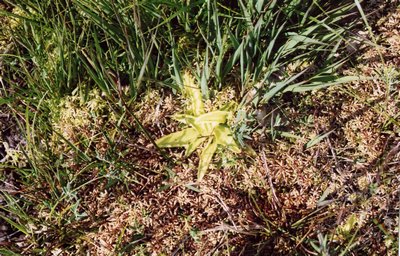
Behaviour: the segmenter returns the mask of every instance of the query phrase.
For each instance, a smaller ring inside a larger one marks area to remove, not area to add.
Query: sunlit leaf
[[[220,123],[226,123],[228,117],[230,113],[231,112],[225,111],[221,111],[217,110],[219,111],[215,111],[204,114],[201,115],[196,118],[196,122],[199,123],[215,122],[219,124]]]
[[[179,122],[187,124],[187,122],[188,124],[187,119],[194,119],[196,118],[190,115],[184,114],[175,114],[174,116],[173,114],[173,119],[174,119]]]
[[[190,75],[189,71],[185,71],[182,77],[183,80],[184,90],[187,95],[189,100],[190,100],[190,111],[196,116],[198,116],[204,113],[204,108],[203,104],[201,91],[197,84],[194,82],[194,78]]]
[[[236,153],[240,153],[240,150],[238,145],[234,139],[233,135],[230,129],[225,125],[218,125],[214,130],[214,134],[216,143],[225,147],[226,147]]]
[[[215,127],[219,124],[216,122],[212,123],[201,123],[196,126],[199,127],[201,136],[209,136],[213,135],[213,134]]]
[[[202,136],[208,136],[212,135],[214,129],[218,124],[218,122],[207,122],[209,123],[202,122],[198,122],[197,119],[193,118],[186,118],[187,123],[191,126],[196,129],[198,133]]]
[[[189,144],[186,149],[185,155],[186,157],[190,155],[208,138],[206,137],[201,137],[199,138],[198,138],[190,143]]]
[[[191,102],[189,114],[174,114],[173,119],[192,127],[185,130],[166,135],[155,142],[160,147],[185,147],[185,157],[189,156],[207,140],[207,144],[201,152],[198,170],[198,179],[200,180],[204,177],[212,158],[219,145],[236,153],[240,153],[241,151],[233,136],[232,132],[226,124],[228,120],[233,114],[232,112],[236,105],[233,101],[219,110],[213,111],[205,114],[200,89],[195,83],[193,78],[187,70],[182,76],[184,85],[184,92]]]
[[[237,103],[232,101],[233,102],[229,102],[229,103],[222,106],[219,110],[222,111],[229,111],[227,112],[235,111],[233,110],[237,107]]]
[[[287,87],[283,92],[291,91],[292,92],[302,92],[320,89],[334,85],[346,83],[359,80],[367,80],[368,78],[356,76],[349,76],[339,77],[332,75],[324,75],[326,76],[322,76],[311,79],[308,83],[303,82],[297,83]]]
[[[304,73],[308,70],[307,68],[302,71],[292,76],[285,80],[278,83],[273,87],[265,94],[264,94],[263,98],[261,102],[264,103],[266,103],[273,97],[278,93],[285,89],[290,83],[294,81]]]
[[[155,141],[158,147],[164,148],[167,147],[184,147],[189,145],[190,143],[198,138],[199,134],[196,129],[192,128],[187,128],[187,129],[170,134],[163,137]]]
[[[198,171],[198,181],[201,181],[206,173],[211,161],[214,154],[217,148],[217,143],[214,141],[213,140],[209,140],[208,144],[205,147],[202,152],[200,156],[200,159]]]
[[[307,148],[305,149],[307,149],[314,146],[320,142],[325,138],[329,136],[334,130],[333,130],[331,131],[330,131],[324,134],[318,135],[316,136],[307,143],[305,147]]]
[[[19,231],[25,234],[25,235],[29,235],[29,233],[25,226],[23,225],[21,225],[14,221],[9,218],[8,218],[5,216],[0,215],[0,217],[13,227]]]

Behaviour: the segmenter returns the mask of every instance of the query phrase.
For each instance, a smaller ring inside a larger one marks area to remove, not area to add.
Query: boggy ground
[[[286,96],[276,102],[285,121],[272,133],[262,127],[251,135],[253,140],[247,142],[256,152],[257,158],[240,155],[224,155],[215,160],[211,169],[202,182],[196,183],[197,158],[184,159],[182,150],[177,149],[168,151],[179,163],[171,167],[154,150],[153,146],[144,138],[126,139],[129,149],[129,159],[141,166],[147,166],[148,171],[140,170],[142,178],[124,188],[118,186],[105,190],[101,185],[87,193],[84,198],[92,214],[104,217],[104,222],[98,225],[97,231],[87,234],[84,245],[87,249],[98,255],[111,254],[117,247],[122,249],[133,248],[132,254],[173,255],[260,255],[315,254],[328,252],[334,255],[347,251],[351,255],[396,255],[399,220],[399,162],[400,158],[399,109],[399,40],[400,9],[381,17],[379,12],[375,12],[377,22],[375,26],[379,46],[364,45],[360,55],[353,59],[354,69],[350,63],[343,72],[371,77],[372,79],[354,82],[320,91]],[[146,127],[155,137],[177,130],[177,123],[169,118],[182,103],[165,94],[153,93],[149,98],[158,99],[153,102],[145,100],[140,111],[136,112]],[[330,132],[329,136],[310,148],[305,146],[312,138]],[[279,131],[287,131],[296,138],[289,138]]]
[[[111,148],[126,165],[116,167],[112,161],[104,168],[99,167],[96,173],[84,173],[79,164],[65,162],[88,180],[74,197],[79,198],[79,210],[86,212],[85,221],[69,223],[65,237],[60,238],[56,222],[53,230],[44,230],[40,227],[30,227],[38,234],[42,233],[48,250],[57,256],[66,244],[82,254],[88,252],[94,255],[128,254],[133,255],[268,255],[315,255],[328,252],[334,256],[346,251],[351,255],[395,255],[397,251],[399,226],[399,188],[400,134],[399,118],[400,10],[395,8],[384,12],[376,8],[373,27],[379,45],[362,44],[361,53],[352,59],[353,66],[349,63],[342,73],[366,76],[373,78],[310,93],[287,95],[275,101],[273,108],[279,107],[283,122],[271,132],[269,127],[262,127],[250,134],[251,140],[246,141],[256,152],[256,156],[227,154],[217,156],[203,181],[196,183],[197,157],[183,158],[183,150],[175,149],[166,152],[175,160],[175,165],[161,156],[147,138],[137,130],[132,116],[126,117],[133,126],[113,135],[114,144],[102,137],[97,137],[99,127],[111,129],[118,120],[110,116],[77,123],[77,115],[91,120],[84,112],[74,111],[74,121],[69,117],[61,117],[62,122],[54,125],[64,136],[73,141],[79,136],[96,137],[91,142],[101,158],[106,158]],[[166,91],[151,91],[133,111],[153,138],[178,130],[178,124],[169,117],[183,107],[183,100],[174,98]],[[23,236],[10,231],[8,238],[1,241],[5,245],[27,246]],[[40,221],[51,221],[52,213],[44,208],[36,217]],[[227,102],[235,97],[233,91],[220,92],[222,100]],[[10,140],[7,125],[2,121],[2,141]],[[328,136],[311,147],[309,140],[329,132]],[[44,197],[45,190],[29,191],[31,196]],[[9,176],[8,184],[15,182],[15,178]],[[96,179],[101,174],[108,179]],[[208,107],[217,102],[207,102]],[[64,209],[61,202],[57,209]],[[7,120],[5,114],[0,120]],[[0,152],[3,158],[7,154]]]

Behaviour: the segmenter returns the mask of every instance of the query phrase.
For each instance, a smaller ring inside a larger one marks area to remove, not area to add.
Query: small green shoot
[[[308,149],[316,145],[324,139],[328,137],[334,130],[330,131],[326,133],[318,135],[311,139],[305,146],[306,149]]]

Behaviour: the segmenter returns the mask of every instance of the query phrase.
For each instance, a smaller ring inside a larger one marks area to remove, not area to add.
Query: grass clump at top
[[[203,99],[215,97],[217,91],[227,87],[232,87],[240,107],[248,111],[262,104],[269,104],[272,99],[286,92],[299,92],[317,89],[354,79],[354,77],[338,77],[335,71],[348,59],[342,55],[348,40],[347,31],[358,22],[352,16],[354,4],[350,1],[344,1],[338,6],[334,1],[237,1],[159,1],[75,0],[71,1],[55,0],[17,0],[6,1],[0,15],[14,26],[1,26],[1,41],[11,47],[0,55],[1,75],[1,103],[12,114],[26,142],[23,152],[26,162],[23,166],[3,162],[1,168],[15,174],[19,193],[15,195],[3,192],[4,203],[1,207],[1,216],[16,234],[9,238],[19,240],[3,248],[3,253],[17,252],[42,253],[59,250],[74,253],[90,248],[85,239],[88,233],[97,232],[96,225],[103,220],[89,210],[88,191],[96,186],[105,191],[113,186],[121,186],[130,191],[144,174],[140,171],[147,168],[129,158],[129,150],[123,150],[120,143],[133,134],[142,134],[149,143],[154,143],[155,135],[142,125],[140,113],[132,111],[148,90],[170,90],[176,96],[183,88],[181,73],[184,69],[191,70],[200,86]],[[235,127],[237,140],[242,142],[254,127],[245,122],[238,122]],[[115,250],[122,253],[135,247],[130,245]],[[169,160],[162,150],[157,152]]]

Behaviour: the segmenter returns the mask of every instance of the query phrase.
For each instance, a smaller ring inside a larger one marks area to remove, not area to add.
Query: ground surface
[[[400,141],[400,10],[393,7],[375,12],[369,17],[379,46],[361,43],[362,48],[343,70],[343,74],[353,74],[372,78],[309,93],[290,94],[274,102],[279,108],[284,121],[273,133],[268,127],[257,129],[247,142],[256,152],[257,156],[227,154],[214,159],[211,169],[202,182],[196,183],[197,157],[183,158],[183,150],[175,149],[168,151],[179,163],[172,166],[156,152],[154,147],[143,134],[128,129],[114,134],[115,146],[127,166],[114,166],[112,161],[105,170],[99,166],[98,173],[85,173],[85,177],[94,177],[76,194],[71,193],[71,200],[79,199],[78,211],[85,212],[87,221],[67,224],[83,233],[71,235],[67,233],[63,243],[77,246],[80,253],[89,252],[93,255],[111,255],[117,252],[130,251],[131,255],[266,255],[318,255],[313,245],[334,255],[347,251],[348,255],[396,255],[399,231]],[[156,138],[177,130],[179,125],[169,117],[185,103],[166,90],[148,93],[141,104],[132,109],[148,131]],[[78,136],[92,137],[91,144],[105,159],[111,144],[97,136],[99,127],[112,127],[117,121],[110,115],[92,120],[76,99],[70,98],[59,107],[75,111],[72,115],[65,114],[55,126],[72,141]],[[23,139],[18,137],[16,126],[6,108],[0,110],[0,158],[7,159],[6,146],[19,151],[24,144]],[[23,236],[5,224],[0,231],[0,246],[19,242],[23,246]],[[24,190],[24,184],[15,184],[16,180],[11,171],[5,169],[0,190],[5,191]],[[58,238],[55,232],[47,232],[38,226],[31,229],[44,233],[48,242]],[[312,147],[305,146],[315,137],[330,132],[328,136]],[[96,175],[123,176],[123,182],[118,179],[96,180]],[[235,96],[233,91],[222,91],[221,96],[227,102]],[[49,219],[54,212],[44,209],[37,218]],[[50,247],[54,256],[62,250],[53,242]],[[46,190],[29,192],[40,197]],[[294,138],[283,136],[282,131],[292,134]],[[75,171],[84,173],[77,163]],[[77,122],[77,116],[89,121]],[[21,159],[14,159],[14,164],[20,163]],[[94,91],[92,98],[100,97]]]

